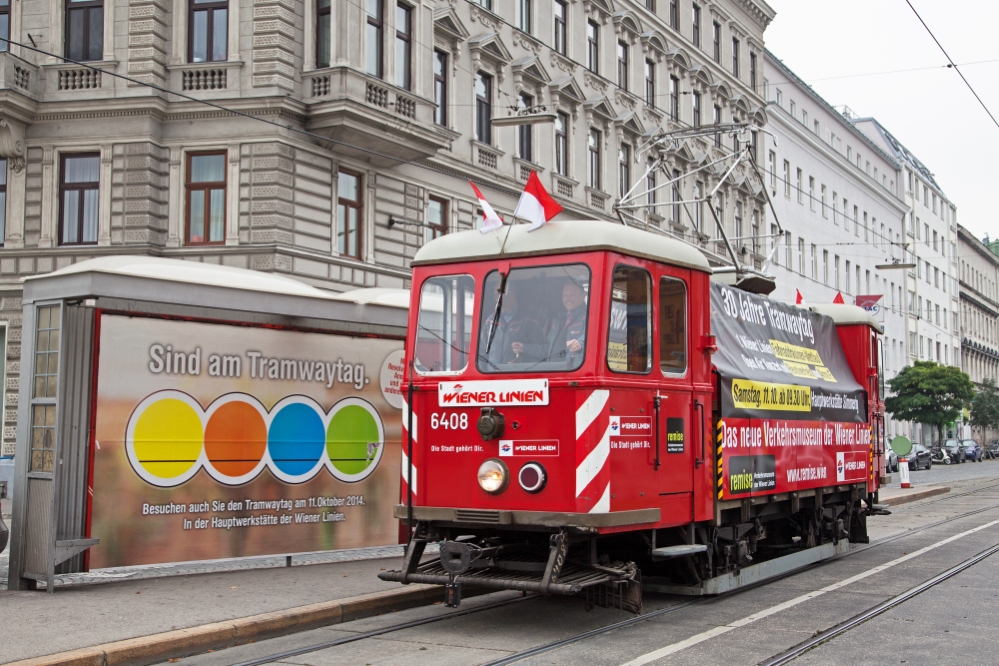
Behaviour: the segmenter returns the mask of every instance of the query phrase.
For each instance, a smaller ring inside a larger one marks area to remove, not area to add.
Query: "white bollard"
[[[899,460],[899,466],[900,482],[901,488],[910,488],[911,486],[910,482],[908,461],[906,457],[901,457]]]

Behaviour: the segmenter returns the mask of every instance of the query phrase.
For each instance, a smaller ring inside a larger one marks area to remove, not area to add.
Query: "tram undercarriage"
[[[573,526],[570,521],[557,529],[536,525],[492,525],[420,519],[420,510],[414,506],[418,526],[400,571],[385,571],[378,576],[389,582],[443,584],[446,605],[453,607],[460,603],[462,587],[580,596],[590,606],[609,606],[640,613],[643,586],[650,591],[692,595],[715,594],[732,590],[845,552],[848,543],[867,543],[866,515],[874,509],[864,483],[717,503],[716,521],[606,535],[598,534],[595,527]],[[440,556],[421,562],[427,544],[440,542]]]

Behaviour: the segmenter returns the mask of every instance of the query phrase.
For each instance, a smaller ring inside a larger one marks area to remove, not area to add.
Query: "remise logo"
[[[365,400],[353,397],[341,399],[327,412],[313,399],[299,395],[283,398],[269,411],[253,396],[242,393],[224,394],[205,408],[193,397],[180,391],[166,390],[149,395],[133,411],[126,430],[126,454],[133,469],[144,481],[159,487],[173,487],[188,481],[203,468],[215,481],[230,486],[241,485],[255,478],[266,468],[280,481],[293,484],[308,481],[325,468],[333,477],[345,482],[356,482],[368,477],[377,467],[384,450],[384,428],[378,412]]]

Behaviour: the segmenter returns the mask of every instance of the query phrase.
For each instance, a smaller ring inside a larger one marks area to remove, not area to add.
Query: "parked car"
[[[899,467],[898,464],[898,456],[889,446],[886,451],[886,471],[890,473],[891,472],[898,472]]]
[[[965,458],[973,462],[981,462],[984,456],[982,448],[975,439],[965,439],[960,441],[964,450]]]
[[[929,449],[922,444],[914,443],[911,451],[906,457],[908,461],[908,466],[910,471],[914,471],[921,468],[930,469],[932,465],[931,453]]]
[[[965,462],[965,450],[959,439],[947,439],[944,443],[943,447],[951,457],[952,462],[957,463]]]
[[[999,458],[999,439],[994,439],[987,443],[984,448],[984,452],[986,457],[990,459],[994,459]]]

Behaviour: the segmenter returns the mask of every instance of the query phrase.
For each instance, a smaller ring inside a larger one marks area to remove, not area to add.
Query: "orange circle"
[[[207,457],[214,468],[223,475],[231,477],[239,477],[252,471],[262,459],[267,443],[267,428],[261,415],[255,407],[242,401],[233,401],[220,406],[210,417],[205,432],[205,449]]]

